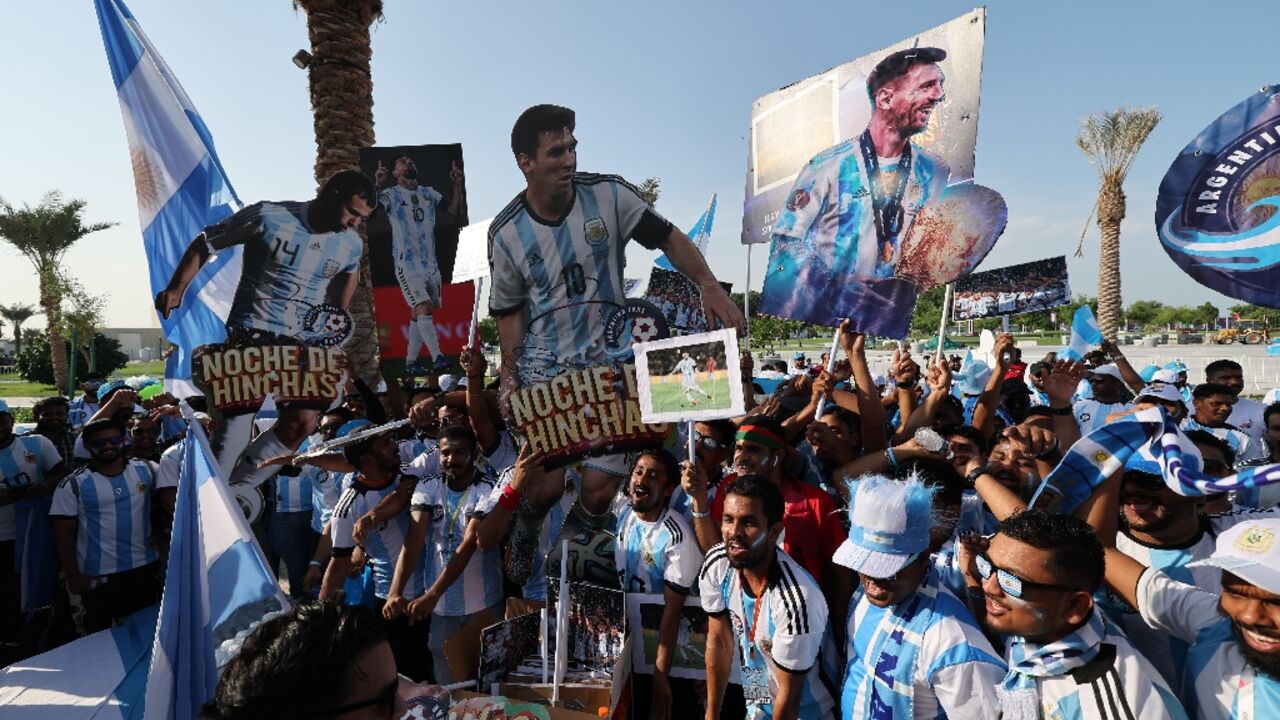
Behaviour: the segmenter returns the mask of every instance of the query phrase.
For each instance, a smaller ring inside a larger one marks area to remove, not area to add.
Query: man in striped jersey
[[[719,719],[735,648],[741,668],[742,684],[749,717],[785,720],[831,718],[835,708],[834,697],[821,676],[818,658],[828,620],[826,600],[811,576],[777,546],[784,509],[781,490],[772,482],[760,476],[748,475],[737,478],[727,489],[721,523],[723,542],[708,551],[699,574],[699,590],[703,607],[709,617],[707,639],[707,720]]]
[[[226,323],[230,339],[257,344],[300,340],[306,334],[320,332],[311,311],[325,303],[345,310],[353,298],[363,243],[354,228],[371,214],[377,201],[372,183],[360,172],[347,170],[336,173],[325,183],[317,197],[309,202],[259,202],[206,229],[191,242],[174,271],[168,286],[155,296],[155,307],[165,318],[179,306],[192,279],[215,252],[236,245],[244,245],[243,269]]]
[[[1231,446],[1238,461],[1246,462],[1268,453],[1262,444],[1229,423],[1228,420],[1238,399],[1230,387],[1214,383],[1203,383],[1196,386],[1192,392],[1192,414],[1181,422],[1180,428],[1184,430],[1203,430],[1224,440]]]
[[[420,349],[425,345],[438,373],[448,366],[448,361],[442,356],[432,314],[440,307],[442,279],[437,260],[435,233],[438,209],[446,199],[433,188],[419,184],[417,166],[409,156],[400,156],[390,170],[380,162],[375,175],[375,186],[384,187],[389,174],[396,182],[379,192],[379,201],[391,226],[392,248],[397,280],[411,312],[405,363],[407,373],[425,374],[425,369],[417,362]],[[462,208],[464,174],[455,162],[450,171],[452,195],[444,212],[449,219],[459,217]]]
[[[471,430],[463,426],[450,426],[443,430],[439,439],[438,453],[441,473],[418,480],[410,502],[410,526],[396,563],[395,577],[383,616],[391,620],[405,613],[412,624],[430,621],[431,629],[428,647],[432,657],[436,684],[455,682],[443,652],[443,644],[459,630],[487,610],[495,621],[504,618],[501,561],[497,550],[477,550],[477,530],[487,502],[494,488],[495,478],[477,467],[477,442]],[[419,596],[407,596],[401,592],[405,577],[416,570],[423,565],[427,590]]]
[[[1220,571],[1221,596],[1172,579],[1156,568],[1148,568],[1114,548],[1106,552],[1106,580],[1111,589],[1139,610],[1150,627],[1171,634],[1190,645],[1183,677],[1183,695],[1200,720],[1257,720],[1280,717],[1280,548],[1280,518],[1242,521],[1218,537],[1212,556],[1193,563],[1192,567]]]
[[[743,328],[744,316],[718,283],[693,242],[647,204],[635,188],[617,176],[578,173],[574,112],[567,108],[541,104],[523,112],[512,129],[512,151],[528,186],[495,219],[489,228],[489,256],[492,272],[490,312],[497,318],[503,358],[501,373],[506,388],[514,388],[518,379],[526,383],[549,380],[563,367],[583,367],[631,358],[630,332],[607,337],[606,324],[624,309],[624,245],[631,237],[647,248],[662,250],[675,266],[699,286],[710,327],[718,320],[728,327]]]
[[[50,510],[56,546],[69,591],[82,596],[85,610],[84,628],[89,632],[99,630],[160,599],[158,556],[151,525],[153,496],[171,514],[176,502],[176,486],[158,486],[156,465],[148,461],[126,459],[123,427],[110,419],[88,422],[81,435],[92,457],[87,466],[66,477],[57,487]]]
[[[563,370],[632,360],[630,322],[626,319],[623,274],[626,242],[633,238],[646,248],[662,250],[674,266],[698,285],[710,329],[720,323],[740,331],[746,326],[742,313],[716,280],[696,246],[680,230],[654,211],[631,185],[618,176],[578,173],[574,111],[563,107],[539,104],[524,111],[513,126],[510,145],[527,187],[491,222],[488,238],[491,273],[490,314],[497,319],[502,358],[499,374],[504,398],[519,386],[550,380]],[[515,547],[526,554],[536,544],[543,518],[564,491],[562,477],[556,476],[527,490],[527,509],[519,512],[515,532]],[[623,457],[605,457],[594,464],[612,469],[583,468],[583,510],[602,518],[627,466]],[[521,585],[528,576],[529,558],[522,553],[508,568],[514,580]]]
[[[353,484],[343,492],[330,519],[332,550],[319,595],[321,600],[334,599],[353,567],[352,558],[357,543],[353,533],[355,520],[396,490],[401,479],[397,446],[387,434],[380,434],[343,447],[347,461],[360,472]],[[377,609],[392,623],[388,633],[399,670],[415,680],[423,680],[428,674],[426,649],[427,625],[412,625],[401,615],[386,612],[393,587],[393,576],[410,523],[408,513],[399,513],[362,537],[361,546],[373,573]],[[398,590],[400,596],[414,598],[423,592],[425,581],[420,567],[405,575]],[[355,420],[343,425],[338,434],[344,436],[371,425],[368,420]]]
[[[972,554],[966,581],[972,594],[986,598],[980,613],[989,632],[1004,635],[1008,673],[998,689],[1004,720],[1034,720],[1038,718],[1108,720],[1162,720],[1187,718],[1182,705],[1153,665],[1132,647],[1128,639],[1094,604],[1093,597],[1103,579],[1103,547],[1091,528],[1077,517],[1027,509],[1002,520],[985,550]]]
[[[990,718],[999,703],[996,690],[1007,670],[966,606],[942,584],[930,561],[935,494],[917,478],[900,482],[872,474],[859,479],[850,509],[851,533],[833,560],[858,573],[861,583],[847,621],[846,654],[841,705],[843,719],[947,717],[953,720]]]
[[[669,510],[670,496],[679,483],[680,469],[674,458],[664,450],[646,450],[641,453],[634,464],[626,494],[629,504],[619,512],[619,526],[614,555],[623,592],[662,594],[665,602],[659,634],[653,675],[636,675],[636,713],[638,717],[669,718],[673,707],[687,707],[698,701],[689,680],[669,678],[685,601],[696,581],[702,558],[693,530],[683,516]]]

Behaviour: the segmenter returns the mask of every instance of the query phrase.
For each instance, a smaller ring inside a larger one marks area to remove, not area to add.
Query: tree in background
[[[641,197],[651,206],[655,206],[661,194],[660,183],[660,179],[655,177],[649,177],[639,184],[636,188]]]
[[[1099,327],[1106,339],[1115,340],[1121,314],[1120,225],[1126,213],[1126,199],[1123,189],[1123,182],[1139,150],[1161,118],[1160,110],[1153,108],[1126,108],[1094,114],[1084,119],[1077,137],[1077,144],[1099,174],[1100,186],[1094,211],[1101,234],[1098,286],[1099,303],[1096,311]]]
[[[100,223],[84,224],[82,217],[85,201],[77,199],[65,200],[59,191],[49,191],[35,208],[25,204],[20,209],[0,198],[0,237],[12,245],[32,263],[36,271],[39,284],[40,304],[46,317],[52,351],[51,362],[54,378],[61,393],[67,393],[67,353],[62,337],[61,303],[64,283],[59,272],[64,255],[80,239],[92,233],[112,227],[115,223]]]
[[[0,305],[0,316],[13,327],[14,341],[15,347],[14,352],[15,356],[21,353],[23,340],[22,331],[22,325],[39,311],[32,305],[20,303],[16,303],[8,306]]]
[[[294,0],[294,6],[305,11],[312,56],[308,69],[317,153],[314,172],[317,183],[321,184],[336,172],[349,169],[359,170],[359,150],[375,144],[372,89],[370,25],[382,17],[383,3],[379,0]],[[367,236],[362,225],[360,231],[365,248],[360,263],[357,288],[349,308],[353,323],[353,334],[345,349],[357,375],[372,386],[378,382],[376,329],[372,299]]]
[[[27,331],[27,344],[22,353],[17,356],[15,364],[17,372],[28,381],[55,385],[55,378],[65,383],[66,375],[57,375],[51,361],[51,355],[47,333],[39,331]],[[93,354],[96,358],[98,371],[108,375],[117,370],[125,367],[128,362],[128,356],[120,350],[120,342],[96,333],[93,336]],[[88,368],[89,354],[85,348],[76,348],[78,367]],[[63,346],[64,357],[71,353],[70,343],[64,339]]]
[[[1143,328],[1151,326],[1160,312],[1165,307],[1162,302],[1151,300],[1139,300],[1129,305],[1124,312],[1124,317],[1127,324],[1131,324]]]

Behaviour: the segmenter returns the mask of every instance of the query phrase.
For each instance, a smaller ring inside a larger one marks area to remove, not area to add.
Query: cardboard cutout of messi
[[[1155,222],[1162,246],[1177,265],[1202,285],[1245,302],[1280,309],[1280,84],[1264,87],[1228,111],[1198,135],[1180,152],[1161,182],[1157,200]]]
[[[367,223],[369,258],[380,354],[386,372],[394,376],[445,372],[464,346],[474,299],[473,286],[453,287],[450,282],[461,228],[468,224],[461,144],[372,147],[360,150],[361,171],[374,182],[379,205]]]
[[[848,316],[859,331],[902,338],[919,292],[970,272],[989,251],[1005,225],[1007,210],[998,193],[972,184],[985,12],[980,9],[886,50],[853,61],[765,97],[754,105],[743,242],[772,241],[760,306],[761,313],[832,326]]]

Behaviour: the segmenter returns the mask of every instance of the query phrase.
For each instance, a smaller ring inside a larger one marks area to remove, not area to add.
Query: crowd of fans
[[[666,596],[654,673],[634,676],[635,717],[831,717],[1070,718],[1265,717],[1280,680],[1280,521],[1268,489],[1195,499],[1172,492],[1151,458],[1129,461],[1072,514],[1026,504],[1043,479],[1085,434],[1143,408],[1161,407],[1181,424],[1204,473],[1225,478],[1242,465],[1280,463],[1280,403],[1267,406],[1241,397],[1242,367],[1228,359],[1210,363],[1199,386],[1175,367],[1137,370],[1110,344],[1079,362],[1053,357],[1024,364],[1007,335],[997,341],[994,366],[896,356],[888,376],[872,376],[858,335],[844,331],[834,372],[797,362],[768,396],[753,391],[751,357],[742,358],[749,412],[742,418],[694,423],[693,434],[667,450],[642,451],[606,491],[585,490],[576,471],[550,471],[505,428],[482,354],[464,352],[462,389],[392,387],[384,394],[357,383],[332,409],[311,413],[300,442],[257,464],[274,469],[259,538],[299,609],[264,625],[226,669],[209,713],[214,717],[333,715],[333,708],[398,707],[393,668],[413,681],[456,682],[444,655],[443,642],[483,612],[501,618],[507,597],[547,600],[546,555],[564,533],[592,529],[611,532],[617,588]],[[15,437],[9,408],[0,403],[0,558],[5,648],[17,658],[114,623],[158,599],[184,424],[172,397],[94,378],[76,402],[52,397],[37,404],[35,433]],[[20,510],[42,500],[52,518],[58,580],[45,605],[32,607],[14,560]],[[707,613],[705,682],[671,677],[683,606],[693,595]],[[410,419],[403,432],[377,433],[327,454],[306,453],[308,446],[400,418]],[[685,463],[684,443],[693,443],[697,462]]]

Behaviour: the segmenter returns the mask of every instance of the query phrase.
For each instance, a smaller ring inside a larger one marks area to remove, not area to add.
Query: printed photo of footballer
[[[741,413],[744,405],[739,364],[727,360],[738,357],[736,336],[732,330],[684,336],[635,345],[637,378],[642,418],[646,423],[697,420],[730,417]]]

